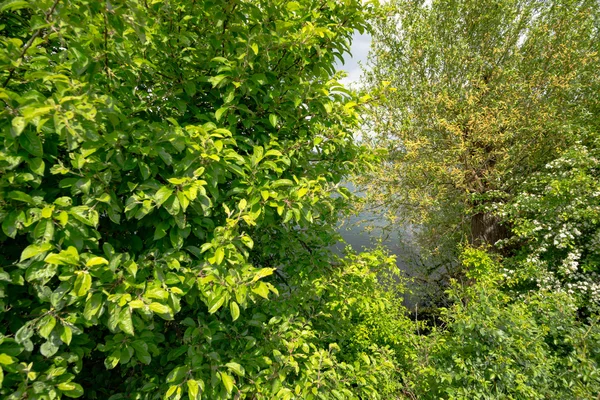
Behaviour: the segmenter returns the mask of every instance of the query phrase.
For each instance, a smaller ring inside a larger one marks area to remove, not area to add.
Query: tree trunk
[[[505,225],[501,224],[499,218],[489,213],[485,213],[478,213],[472,216],[471,221],[471,241],[473,245],[478,246],[488,244],[493,246],[499,240],[510,237],[510,230]]]

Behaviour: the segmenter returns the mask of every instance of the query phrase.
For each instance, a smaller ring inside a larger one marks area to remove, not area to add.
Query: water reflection
[[[411,291],[415,291],[416,287],[415,282],[411,283],[411,280],[419,279],[424,271],[424,264],[415,241],[416,227],[411,225],[391,226],[382,214],[365,211],[360,214],[348,217],[343,220],[337,230],[346,243],[339,243],[335,248],[337,252],[342,253],[345,246],[349,245],[354,251],[359,252],[367,251],[377,246],[383,246],[391,254],[396,256],[396,264],[400,271],[402,276],[407,277],[409,281],[406,287]],[[404,298],[404,304],[410,308],[414,308],[418,302],[418,296],[407,293]],[[358,196],[363,196],[350,181],[343,185]]]

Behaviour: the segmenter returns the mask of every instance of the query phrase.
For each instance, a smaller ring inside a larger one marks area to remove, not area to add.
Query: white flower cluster
[[[564,276],[568,276],[578,272],[579,261],[581,257],[581,252],[578,250],[574,250],[569,252],[567,256],[563,261],[559,268],[559,272],[561,272]]]
[[[572,245],[576,235],[576,230],[574,228],[571,224],[565,224],[560,227],[558,233],[554,236],[553,240],[553,244],[556,248],[560,249],[564,249]],[[550,239],[551,234],[547,234],[545,237],[546,240]]]
[[[559,279],[555,275],[552,271],[547,271],[539,277],[538,276],[537,285],[540,290],[545,290],[555,292],[564,292],[563,288]]]
[[[568,151],[561,157],[547,164],[546,169],[532,174],[520,193],[511,201],[492,208],[493,212],[503,219],[511,221],[515,237],[504,242],[522,244],[527,254],[517,271],[505,269],[502,274],[507,278],[519,276],[521,271],[527,276],[533,273],[539,289],[567,293],[600,304],[600,266],[596,265],[600,256],[600,162],[597,156],[598,150],[578,144]]]
[[[600,304],[600,275],[594,273],[586,275],[579,273],[574,277],[577,279],[572,282],[566,282],[565,287],[567,293],[572,294],[576,294],[585,295],[589,296],[590,300],[595,303]]]

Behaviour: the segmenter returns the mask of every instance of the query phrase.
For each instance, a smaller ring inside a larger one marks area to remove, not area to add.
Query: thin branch
[[[21,53],[17,59],[16,62],[20,60],[24,57],[26,53],[33,44],[36,38],[40,36],[42,30],[41,28],[36,31],[25,45]],[[50,17],[54,12],[60,0],[55,0],[53,4],[49,10],[45,14],[45,19],[47,23],[50,23],[51,19]],[[11,68],[9,72],[9,76],[8,76],[3,84],[4,89],[8,84],[12,78],[17,67],[16,66]]]
[[[107,19],[108,4],[107,6],[103,13],[104,21],[104,30],[103,34],[104,42],[104,68],[108,78],[110,78],[109,68],[108,49],[108,17]]]

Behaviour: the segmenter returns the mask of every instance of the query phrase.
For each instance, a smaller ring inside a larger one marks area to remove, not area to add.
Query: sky
[[[338,62],[335,67],[339,70],[345,70],[349,75],[340,82],[348,85],[356,84],[359,80],[362,72],[359,63],[366,63],[369,50],[370,49],[371,39],[370,35],[356,32],[353,38],[351,49],[351,54],[344,54],[344,65]]]

